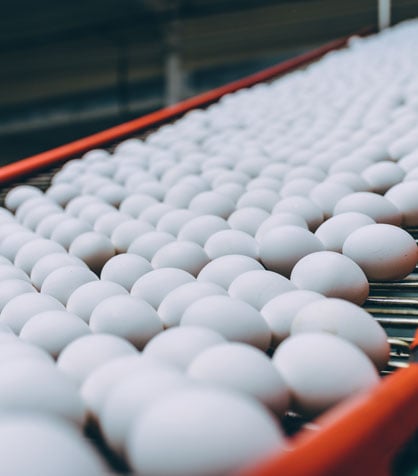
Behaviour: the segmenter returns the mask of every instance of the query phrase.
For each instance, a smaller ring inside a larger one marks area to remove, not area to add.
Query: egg
[[[118,284],[110,281],[97,280],[83,284],[73,291],[67,300],[66,307],[68,311],[74,313],[88,323],[90,319],[91,314],[96,306],[109,296],[122,295],[128,295],[128,292],[125,288]]]
[[[40,238],[38,239],[32,240],[24,244],[17,252],[14,261],[15,266],[22,269],[25,273],[30,274],[37,261],[48,254],[57,253],[65,253],[66,251],[61,245],[49,239]]]
[[[68,299],[72,292],[85,283],[98,280],[97,275],[87,268],[76,265],[67,265],[54,270],[44,279],[41,288],[41,293],[49,295],[55,298],[63,304],[66,305]]]
[[[272,334],[272,345],[275,347],[290,335],[292,323],[299,310],[308,304],[316,301],[320,299],[326,299],[323,295],[313,291],[305,290],[291,290],[280,294],[269,301],[261,308],[260,313],[265,320]]]
[[[65,208],[65,212],[69,215],[73,217],[78,217],[81,211],[91,204],[96,203],[101,203],[97,197],[93,195],[82,195],[74,198],[70,200],[67,204]]]
[[[20,249],[24,245],[29,242],[39,239],[39,236],[29,231],[17,231],[13,232],[3,239],[0,244],[0,254],[9,260],[14,262],[16,255]]]
[[[182,209],[186,208],[194,197],[200,193],[204,191],[201,186],[197,186],[196,184],[184,183],[178,183],[170,188],[168,188],[164,198],[164,202],[177,209]]]
[[[371,224],[354,231],[348,236],[343,245],[343,254],[356,262],[363,270],[369,280],[390,281],[403,279],[415,269],[418,258],[418,251],[416,243],[410,234],[403,230],[392,225],[380,224]]]
[[[333,215],[333,211],[336,204],[340,199],[349,194],[354,193],[352,189],[346,185],[340,183],[330,182],[325,182],[319,184],[312,188],[309,194],[309,198],[320,207],[323,212],[325,220]]]
[[[103,299],[96,305],[91,314],[89,322],[90,328],[94,333],[105,333],[115,335],[123,338],[132,343],[137,349],[142,350],[150,339],[163,330],[163,325],[157,313],[153,307],[145,301],[128,295],[117,295],[111,296],[109,292],[109,297]]]
[[[79,317],[60,308],[46,310],[46,305],[44,310],[40,312],[32,311],[30,316],[22,326],[20,332],[20,336],[21,340],[36,346],[48,352],[53,358],[57,358],[63,349],[70,343],[80,337],[91,333],[87,324]]]
[[[231,473],[251,462],[273,452],[283,451],[285,444],[283,433],[274,419],[257,401],[226,390],[207,388],[187,388],[160,399],[146,410],[134,421],[127,443],[128,459],[132,468],[140,474],[157,474],[161,476],[201,476],[209,474],[216,476]],[[164,458],[155,458],[155,454],[165,454]],[[230,449],[226,452],[222,449],[226,446]],[[205,428],[204,436],[201,428]]]
[[[228,222],[224,219],[215,215],[205,215],[205,214],[196,217],[184,224],[180,229],[178,235],[178,239],[181,240],[192,241],[202,246],[204,246],[208,238],[215,233],[222,230],[226,230],[230,228]]]
[[[39,290],[41,289],[43,282],[48,275],[57,269],[61,267],[72,265],[80,266],[86,268],[88,267],[83,261],[75,256],[67,254],[61,253],[51,253],[39,259],[36,263],[32,269],[30,276],[33,285]]]
[[[92,226],[85,221],[77,218],[67,218],[66,220],[61,222],[57,224],[51,234],[51,240],[56,242],[63,246],[67,250],[69,249],[72,242],[80,235],[86,232],[92,231]]]
[[[210,259],[204,249],[199,245],[190,241],[177,241],[175,242],[171,242],[161,247],[154,255],[151,262],[152,266],[156,269],[161,268],[166,268],[170,267],[184,270],[195,276],[199,273],[202,268],[208,263]]]
[[[306,416],[316,416],[345,399],[359,392],[363,392],[372,388],[378,384],[380,380],[376,369],[368,357],[359,349],[349,342],[341,338],[330,334],[313,332],[300,334],[289,337],[277,348],[273,356],[273,363],[279,371],[290,390],[295,410]]]
[[[397,184],[392,187],[386,192],[384,197],[392,203],[401,213],[401,222],[403,226],[409,227],[418,226],[418,203],[416,199],[416,191],[418,184],[418,179]]]
[[[68,220],[68,215],[62,212],[58,212],[46,216],[39,222],[35,230],[36,234],[44,238],[50,238],[53,232],[57,225],[67,220]]]
[[[50,355],[43,350],[35,346],[25,343],[16,337],[11,339],[9,335],[7,335],[7,340],[3,335],[2,340],[2,344],[0,347],[0,367],[7,366],[12,363],[20,361],[42,362],[51,365],[53,364],[53,360]]]
[[[276,414],[281,415],[290,407],[290,393],[285,383],[268,356],[259,350],[246,344],[238,343],[226,343],[209,347],[197,355],[188,366],[187,375],[193,379],[206,384],[219,386],[248,395],[258,400]]]
[[[155,198],[142,193],[135,193],[125,198],[121,203],[119,207],[119,211],[130,216],[134,218],[138,218],[141,213],[147,208],[152,205],[159,203]]]
[[[101,280],[114,282],[124,287],[129,292],[135,282],[143,275],[149,272],[153,269],[149,261],[142,257],[131,253],[123,253],[110,258],[103,267],[100,276]]]
[[[250,257],[242,255],[226,255],[215,259],[209,263],[202,269],[197,277],[197,280],[203,282],[208,282],[216,284],[226,289],[227,289],[235,278],[246,271],[257,270],[264,270],[263,266],[256,260]]]
[[[389,359],[390,347],[388,342],[386,333],[377,321],[367,312],[362,308],[350,302],[341,299],[331,298],[317,300],[302,307],[297,313],[291,325],[291,335],[309,332],[326,332],[343,338],[349,341],[361,349],[374,363],[378,370],[383,370],[386,366]]]
[[[6,264],[0,264],[0,282],[7,279],[22,279],[22,280],[30,282],[30,280],[28,276],[24,271],[17,267]]]
[[[225,219],[227,219],[235,209],[235,203],[228,197],[217,192],[211,191],[205,191],[207,192],[202,192],[197,195],[190,201],[189,208],[192,211],[200,215],[215,215]]]
[[[64,310],[64,306],[56,299],[50,296],[32,292],[17,295],[7,302],[0,314],[0,322],[7,325],[15,334],[19,334],[25,323],[32,317],[38,313],[51,310]]]
[[[186,387],[191,385],[189,379],[179,372],[175,372],[167,367],[163,372],[160,368],[156,371],[135,373],[118,380],[107,394],[100,412],[100,428],[105,437],[107,443],[115,452],[123,454],[133,421],[151,405],[155,403],[158,399],[168,395],[172,392]]]
[[[288,225],[274,228],[265,234],[261,239],[259,246],[260,259],[264,266],[269,270],[274,271],[284,276],[289,277],[296,263],[303,257],[315,252],[322,251],[324,247],[320,240],[310,231],[298,226]]]
[[[30,230],[35,231],[39,223],[46,217],[52,214],[58,213],[62,211],[62,209],[56,205],[49,204],[41,205],[40,206],[34,207],[25,214],[25,216],[21,222],[24,227]]]
[[[259,312],[247,303],[227,296],[219,295],[212,295],[200,299],[191,304],[185,311],[180,322],[180,326],[200,326],[207,327],[220,333],[228,340],[247,343],[263,350],[267,350],[270,344],[271,338],[271,333],[266,323]]]
[[[104,234],[91,231],[93,232],[86,232],[81,234],[73,240],[69,248],[69,253],[83,260],[89,267],[93,271],[98,274],[99,274],[106,262],[115,255],[116,252],[113,244],[109,238]]]
[[[93,227],[94,231],[102,233],[109,237],[110,237],[115,229],[118,225],[131,219],[131,217],[118,211],[110,211],[98,217],[94,223]]]
[[[177,236],[180,230],[183,225],[191,220],[196,217],[195,213],[189,210],[185,209],[177,209],[169,212],[161,217],[156,226],[156,230],[169,233],[175,236]]]
[[[226,290],[216,284],[196,281],[184,284],[176,288],[169,292],[158,307],[158,314],[165,328],[168,328],[179,325],[182,316],[186,308],[195,301],[203,297],[217,294],[226,295]]]
[[[156,252],[160,249],[167,244],[175,241],[176,240],[175,236],[165,232],[152,231],[148,231],[133,240],[127,249],[127,253],[131,255],[135,254],[151,262]]]
[[[51,205],[56,207],[59,209],[54,203],[43,195],[40,195],[35,197],[27,199],[21,204],[19,206],[15,212],[15,217],[18,222],[22,223],[26,216],[30,211],[42,206],[47,205]]]
[[[369,191],[370,186],[368,182],[366,182],[362,176],[354,172],[345,171],[347,172],[341,172],[332,174],[328,176],[325,180],[325,182],[339,183],[347,186],[355,192]]]
[[[256,241],[260,242],[263,236],[272,229],[280,226],[289,225],[299,226],[306,229],[308,228],[307,224],[305,220],[302,216],[293,213],[287,212],[284,212],[271,215],[259,225],[256,231],[255,236]]]
[[[228,183],[223,183],[215,187],[214,186],[214,191],[229,198],[230,199],[235,203],[238,201],[241,196],[245,191],[245,190],[244,186],[237,183],[231,182],[226,182]]]
[[[45,193],[46,196],[55,202],[62,207],[65,207],[68,203],[71,200],[79,195],[79,189],[77,186],[67,183],[57,183],[59,184],[54,184],[48,188],[48,189]]]
[[[230,229],[231,230],[222,230],[215,233],[208,238],[204,246],[205,251],[211,260],[227,255],[244,255],[252,258],[257,259],[259,254],[257,242],[251,235],[242,231]]]
[[[236,207],[238,209],[251,207],[255,207],[260,208],[264,210],[269,213],[271,212],[275,205],[279,200],[279,194],[271,190],[263,189],[257,189],[255,190],[248,191],[241,195],[241,196],[237,202]]]
[[[107,467],[99,455],[74,426],[58,418],[31,413],[19,414],[14,414],[4,415],[0,418],[0,436],[4,443],[1,447],[0,454],[3,471],[9,476],[19,476],[23,475],[32,476],[39,474],[46,476],[53,476],[59,474],[63,476],[71,476],[75,474],[82,476],[101,476],[107,471]],[[25,457],[16,453],[16,447],[20,448]],[[54,458],[45,458],[46,454],[54,455]]]
[[[66,346],[59,355],[57,362],[57,366],[62,372],[70,377],[75,384],[79,387],[96,368],[111,360],[121,356],[134,355],[137,351],[134,346],[125,340],[116,336],[105,334],[93,334],[79,337]]]
[[[25,227],[21,225],[16,222],[12,221],[13,222],[1,223],[0,234],[0,245],[1,247],[1,243],[13,234],[21,232],[28,232],[28,231]]]
[[[322,242],[326,250],[333,251],[341,253],[344,241],[349,235],[351,233],[357,229],[367,225],[374,224],[375,222],[370,216],[357,212],[346,212],[333,216],[320,225],[315,232],[315,236]]]
[[[110,239],[117,253],[125,253],[134,240],[148,232],[154,231],[154,227],[150,224],[142,220],[129,220],[125,221],[116,227],[112,233]]]
[[[43,195],[40,189],[36,187],[28,185],[21,185],[12,188],[6,195],[5,199],[5,204],[6,208],[14,212],[27,200],[33,198],[40,197]]]
[[[195,279],[191,274],[183,270],[175,268],[160,268],[147,273],[140,277],[133,285],[131,291],[131,295],[145,300],[156,309],[157,309],[167,294],[174,289],[186,283],[195,281]]]
[[[361,175],[370,185],[369,191],[383,194],[390,188],[403,180],[405,172],[400,166],[390,161],[384,161],[377,163],[370,166],[364,170]]]
[[[329,297],[333,297],[345,299],[359,305],[363,304],[368,296],[369,290],[369,284],[366,276],[358,264],[348,257],[332,251],[322,251],[310,254],[301,259],[295,266],[292,271],[290,279],[297,288],[311,290]]]
[[[26,280],[14,278],[2,280],[1,282],[0,291],[0,313],[8,303],[15,297],[23,294],[36,292],[35,288]]]
[[[291,196],[283,199],[277,202],[272,211],[273,215],[277,213],[288,212],[298,215],[305,219],[306,222],[310,231],[315,231],[316,229],[324,220],[323,212],[313,201],[306,197],[298,196]]]
[[[347,195],[336,203],[333,214],[336,215],[348,212],[355,212],[362,213],[369,216],[378,223],[385,223],[399,226],[401,223],[401,214],[398,208],[390,202],[387,198],[372,192],[358,192]]]

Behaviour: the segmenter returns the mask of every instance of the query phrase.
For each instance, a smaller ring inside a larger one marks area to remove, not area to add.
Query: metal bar
[[[379,31],[380,31],[389,27],[391,22],[391,0],[378,0],[378,25]]]

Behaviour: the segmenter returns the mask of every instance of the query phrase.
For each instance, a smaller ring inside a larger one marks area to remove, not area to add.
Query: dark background
[[[377,0],[307,0],[303,1],[257,0],[78,0],[16,0],[3,6],[0,18],[0,163],[5,163],[43,151],[157,109],[167,104],[236,79],[337,37],[345,35],[369,25],[377,26]],[[418,15],[418,0],[393,0],[393,22]]]

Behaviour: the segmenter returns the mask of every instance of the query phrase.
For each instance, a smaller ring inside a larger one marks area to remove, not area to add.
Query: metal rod
[[[389,27],[391,22],[391,0],[378,0],[378,26],[380,31]]]

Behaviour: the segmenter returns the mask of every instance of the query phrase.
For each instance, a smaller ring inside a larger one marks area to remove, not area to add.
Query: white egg
[[[53,232],[57,225],[67,220],[68,220],[68,215],[63,212],[58,212],[47,216],[40,221],[37,226],[35,230],[36,233],[44,238],[50,238]]]
[[[272,345],[275,347],[290,335],[290,331],[292,323],[299,309],[312,302],[326,298],[321,294],[307,290],[292,290],[287,292],[280,294],[266,303],[260,310],[261,314],[267,323],[272,334]]]
[[[264,177],[258,177],[251,180],[251,181],[247,183],[246,190],[249,191],[259,189],[268,189],[277,192],[279,191],[281,185],[281,181],[274,178]]]
[[[334,208],[338,201],[345,196],[354,193],[352,189],[346,185],[329,181],[319,184],[311,189],[309,194],[309,198],[320,207],[323,212],[325,219],[332,217]]]
[[[52,365],[53,361],[52,357],[46,352],[38,347],[23,342],[23,341],[16,337],[12,340],[8,334],[7,337],[7,341],[3,336],[2,340],[2,344],[0,347],[0,367],[7,366],[13,362],[24,361],[29,361],[33,362],[38,361]]]
[[[165,215],[174,210],[172,206],[165,203],[157,203],[147,208],[139,215],[139,219],[148,223],[155,227],[158,223]]]
[[[180,372],[176,367],[146,356],[137,353],[117,357],[106,362],[95,369],[84,382],[80,389],[80,394],[84,402],[91,417],[98,418],[106,401],[108,396],[117,385],[127,379],[137,378],[143,378],[150,374],[171,373],[179,376]]]
[[[226,230],[230,228],[228,222],[224,219],[215,215],[200,215],[184,224],[179,231],[178,238],[180,240],[192,241],[204,247],[204,245],[209,237],[215,233],[222,230]]]
[[[23,294],[36,292],[35,288],[26,280],[12,278],[1,281],[0,292],[0,313],[8,303],[14,298]]]
[[[200,282],[210,282],[218,285],[226,289],[228,289],[233,280],[242,273],[253,270],[264,270],[263,266],[256,260],[248,256],[240,255],[226,255],[215,259],[209,263],[202,269],[197,278]]]
[[[60,417],[82,426],[84,422],[85,414],[83,403],[73,382],[54,366],[47,362],[36,360],[32,362],[28,360],[21,360],[0,366],[0,385],[7,388],[7,392],[2,392],[0,396],[0,411],[7,413],[34,413]]]
[[[1,223],[0,232],[0,244],[6,239],[11,236],[11,234],[22,232],[28,232],[28,230],[23,226],[14,221],[13,222]]]
[[[0,264],[0,282],[7,279],[22,279],[22,280],[30,282],[30,280],[28,276],[23,270],[12,265],[6,264]]]
[[[361,176],[354,172],[341,172],[329,175],[325,181],[335,183],[340,183],[347,186],[353,190],[354,192],[369,191],[369,185]]]
[[[65,207],[69,201],[78,196],[80,192],[78,187],[74,185],[67,183],[59,183],[51,186],[48,189],[45,193],[46,196],[55,202],[62,207]]]
[[[67,254],[61,253],[51,253],[39,259],[34,266],[31,271],[30,278],[34,286],[39,290],[40,290],[44,281],[50,273],[61,267],[72,265],[79,266],[86,268],[88,267],[83,261],[75,256]]]
[[[76,238],[72,242],[69,248],[69,253],[83,260],[89,267],[93,271],[98,274],[99,274],[106,262],[115,255],[116,252],[113,244],[107,236],[101,233],[95,232],[86,232],[81,234]]]
[[[244,186],[236,183],[230,182],[226,182],[228,183],[222,183],[222,184],[215,187],[214,186],[214,191],[229,198],[230,199],[235,203],[238,201],[241,196],[245,191],[245,190]]]
[[[133,240],[129,246],[127,250],[127,254],[135,254],[149,261],[150,262],[157,251],[167,244],[175,241],[176,240],[175,236],[165,232],[152,231],[148,231]]]
[[[215,189],[223,184],[228,183],[234,183],[245,186],[250,180],[250,176],[244,172],[235,170],[227,171],[222,168],[218,168],[218,170],[223,171],[215,177],[212,183],[213,188]]]
[[[226,343],[211,347],[198,354],[188,366],[187,373],[191,378],[204,383],[227,388],[253,397],[276,413],[280,415],[287,411],[290,405],[290,394],[287,386],[269,358],[263,352],[249,345],[240,343]]]
[[[74,217],[78,217],[81,211],[85,209],[89,205],[93,203],[101,203],[99,199],[93,195],[81,195],[70,200],[67,204],[65,208],[65,212],[69,215]]]
[[[365,169],[361,174],[361,175],[370,185],[369,191],[383,194],[390,188],[403,180],[405,172],[400,166],[390,161],[383,161],[372,165]]]
[[[295,409],[304,415],[313,416],[324,411],[356,393],[370,389],[379,383],[379,377],[376,369],[373,364],[363,352],[351,343],[339,337],[325,333],[306,333],[288,337],[276,350],[273,356],[273,362],[290,389]]]
[[[22,223],[27,213],[32,210],[45,205],[51,205],[56,206],[56,204],[47,198],[43,195],[41,195],[36,197],[27,199],[19,206],[15,212],[15,217],[18,222]]]
[[[131,253],[123,253],[115,256],[108,260],[102,269],[100,276],[101,280],[114,282],[124,287],[127,291],[131,290],[132,286],[140,277],[153,269],[149,261],[142,257]]]
[[[210,261],[210,259],[204,249],[199,245],[190,241],[175,241],[167,244],[160,248],[154,255],[151,262],[154,269],[163,268],[176,268],[184,270],[196,277],[202,268]]]
[[[129,196],[123,200],[119,207],[119,211],[128,215],[134,218],[138,218],[141,213],[147,208],[152,205],[159,203],[158,200],[145,194],[140,193],[136,193]]]
[[[308,198],[299,196],[294,196],[292,197],[288,197],[277,202],[272,211],[273,214],[285,212],[293,213],[300,216],[305,219],[306,222],[310,231],[315,231],[316,229],[324,220],[323,212],[313,201]]]
[[[56,205],[49,204],[39,205],[41,206],[34,207],[26,213],[24,218],[21,222],[24,227],[33,231],[37,228],[38,224],[46,217],[52,214],[62,212],[62,209]]]
[[[196,389],[192,388],[177,392],[160,399],[134,421],[127,445],[128,460],[135,471],[142,474],[157,474],[161,476],[201,476],[209,474],[216,476],[231,473],[242,467],[275,451],[280,452],[285,446],[284,437],[274,418],[256,400],[224,390],[207,388]],[[164,458],[154,458],[156,454],[165,454]],[[201,428],[205,428],[204,436]],[[228,451],[223,451],[227,445]]]
[[[88,223],[92,228],[96,220],[105,214],[117,210],[114,207],[104,202],[100,201],[100,202],[88,205],[80,211],[78,218],[83,221]]]
[[[123,454],[133,421],[151,405],[161,398],[172,392],[191,385],[191,383],[188,378],[179,372],[167,367],[164,372],[161,367],[158,371],[150,372],[141,372],[129,375],[126,378],[118,379],[107,394],[100,412],[100,427],[105,437],[107,443],[112,449],[112,450]],[[143,357],[144,361],[151,358]]]
[[[269,213],[264,210],[260,208],[254,207],[248,207],[237,210],[230,215],[228,219],[228,223],[231,229],[241,231],[253,236],[255,235],[259,227],[265,220],[269,218]]]
[[[53,358],[57,358],[63,349],[70,343],[76,339],[84,335],[90,334],[91,332],[87,324],[79,317],[62,309],[57,308],[53,310],[44,310],[41,312],[32,312],[31,315],[21,328],[20,333],[20,337],[23,341],[39,347],[49,353]]]
[[[17,253],[23,245],[31,241],[39,239],[39,236],[29,231],[17,231],[13,232],[3,239],[0,244],[0,254],[4,257],[11,261],[14,261]]]
[[[358,212],[367,215],[373,219],[378,223],[386,223],[399,226],[401,223],[401,213],[397,207],[386,198],[375,193],[369,192],[358,192],[347,195],[339,200],[335,206],[333,214],[336,215],[348,212]]]
[[[308,178],[304,178],[296,178],[288,181],[283,184],[280,190],[279,194],[280,198],[283,198],[293,196],[309,196],[311,190],[317,186],[319,182],[315,180]]]
[[[157,269],[143,275],[133,284],[131,291],[131,295],[145,300],[156,309],[157,309],[167,294],[174,289],[186,283],[195,281],[195,279],[191,274],[183,270],[175,268],[160,268],[162,269]]]
[[[127,221],[131,219],[129,215],[122,213],[118,211],[111,211],[104,214],[99,217],[94,223],[93,230],[102,233],[109,237],[111,236],[116,227],[122,223]]]
[[[90,269],[76,265],[67,265],[54,270],[43,281],[41,288],[41,293],[44,294],[50,295],[55,298],[63,304],[66,305],[69,297],[75,289],[86,283],[98,280],[97,275],[93,273]]]
[[[263,189],[258,189],[254,190],[248,191],[241,195],[241,196],[237,202],[236,209],[254,207],[260,208],[270,213],[276,204],[279,200],[279,194],[271,190]]]
[[[169,233],[175,236],[177,236],[179,232],[183,225],[191,220],[196,217],[196,213],[186,209],[177,209],[169,212],[162,217],[158,222],[156,226],[156,230]]]
[[[235,209],[235,204],[229,197],[213,191],[207,191],[205,192],[201,192],[192,199],[189,205],[190,210],[200,215],[215,215],[225,219],[227,219]]]
[[[392,187],[386,192],[385,197],[388,200],[400,211],[402,219],[402,226],[414,226],[418,225],[418,202],[416,198],[416,192],[418,185],[418,179],[413,181],[403,182]]]
[[[356,262],[362,269],[369,280],[376,280],[383,281],[403,279],[415,269],[418,258],[418,249],[415,241],[410,234],[403,230],[392,225],[380,224],[372,224],[353,231],[346,239],[343,246],[343,254]]]
[[[194,197],[200,193],[204,191],[201,186],[197,186],[196,184],[186,183],[178,183],[168,189],[165,195],[164,200],[165,203],[177,209],[182,209],[186,208]]]
[[[90,328],[94,333],[105,333],[115,335],[125,339],[134,345],[137,349],[142,350],[149,340],[163,330],[163,325],[155,309],[144,300],[128,295],[114,295],[103,299],[95,307],[91,314],[89,322]]]
[[[180,322],[180,326],[200,326],[207,327],[220,333],[228,340],[247,343],[263,350],[267,350],[270,344],[271,338],[271,333],[266,323],[259,312],[247,303],[227,296],[219,295],[212,295],[200,299],[191,304],[185,311]]]
[[[252,258],[257,259],[259,254],[258,245],[255,239],[249,234],[239,230],[229,229],[231,230],[222,230],[215,233],[208,238],[205,244],[204,249],[211,260],[227,255],[244,255]]]
[[[366,276],[362,270],[352,259],[338,253],[330,251],[323,251],[313,253],[304,257],[294,267],[290,278],[297,288],[311,290],[329,297],[333,297],[345,299],[359,305],[364,304],[369,292],[369,284]]]
[[[36,187],[27,185],[21,185],[13,188],[6,194],[5,201],[5,206],[14,213],[26,200],[33,198],[40,197],[43,195],[40,189]]]
[[[353,231],[367,225],[373,224],[376,222],[370,217],[362,213],[354,212],[347,212],[331,217],[318,227],[318,228],[315,232],[315,236],[322,242],[326,250],[333,251],[341,253],[344,241]]]
[[[98,453],[74,427],[60,419],[37,414],[16,414],[2,415],[0,422],[0,437],[4,442],[0,450],[0,457],[2,461],[2,471],[9,476],[34,476],[39,473],[45,476],[72,476],[76,474],[80,476],[101,476],[108,470]],[[24,457],[16,452],[16,447],[20,448]],[[46,454],[54,455],[54,458],[45,458]]]
[[[120,285],[114,282],[97,280],[83,284],[72,292],[67,301],[66,307],[68,311],[74,313],[88,323],[90,319],[91,314],[96,306],[109,296],[122,295],[128,295],[128,291]]]
[[[57,361],[57,367],[72,379],[77,386],[81,386],[91,373],[100,366],[111,360],[121,356],[134,355],[137,351],[134,346],[127,341],[116,336],[105,334],[93,334],[80,337],[73,341],[64,348],[60,354]]]
[[[303,257],[315,252],[322,251],[324,247],[320,240],[310,231],[298,226],[287,225],[272,229],[263,236],[260,241],[260,259],[264,266],[269,270],[274,271],[284,276],[289,277],[296,263]]]
[[[25,273],[30,274],[36,262],[44,256],[53,253],[65,253],[65,249],[59,244],[51,240],[41,238],[29,241],[22,246],[16,254],[14,262],[15,266],[22,269]]]
[[[343,338],[349,341],[361,349],[374,363],[379,370],[383,370],[386,366],[389,359],[390,347],[388,342],[386,333],[377,321],[367,312],[362,308],[350,302],[341,299],[327,298],[310,303],[302,307],[297,313],[291,325],[291,335],[309,332],[326,332]]]
[[[61,222],[57,224],[51,234],[51,240],[56,242],[63,246],[67,250],[70,248],[71,244],[77,237],[83,233],[87,232],[92,231],[92,226],[85,221],[77,218],[67,218],[66,220]]]
[[[134,240],[143,235],[149,232],[154,231],[154,227],[150,224],[142,220],[129,220],[123,222],[115,228],[110,238],[115,248],[117,253],[125,253]]]

